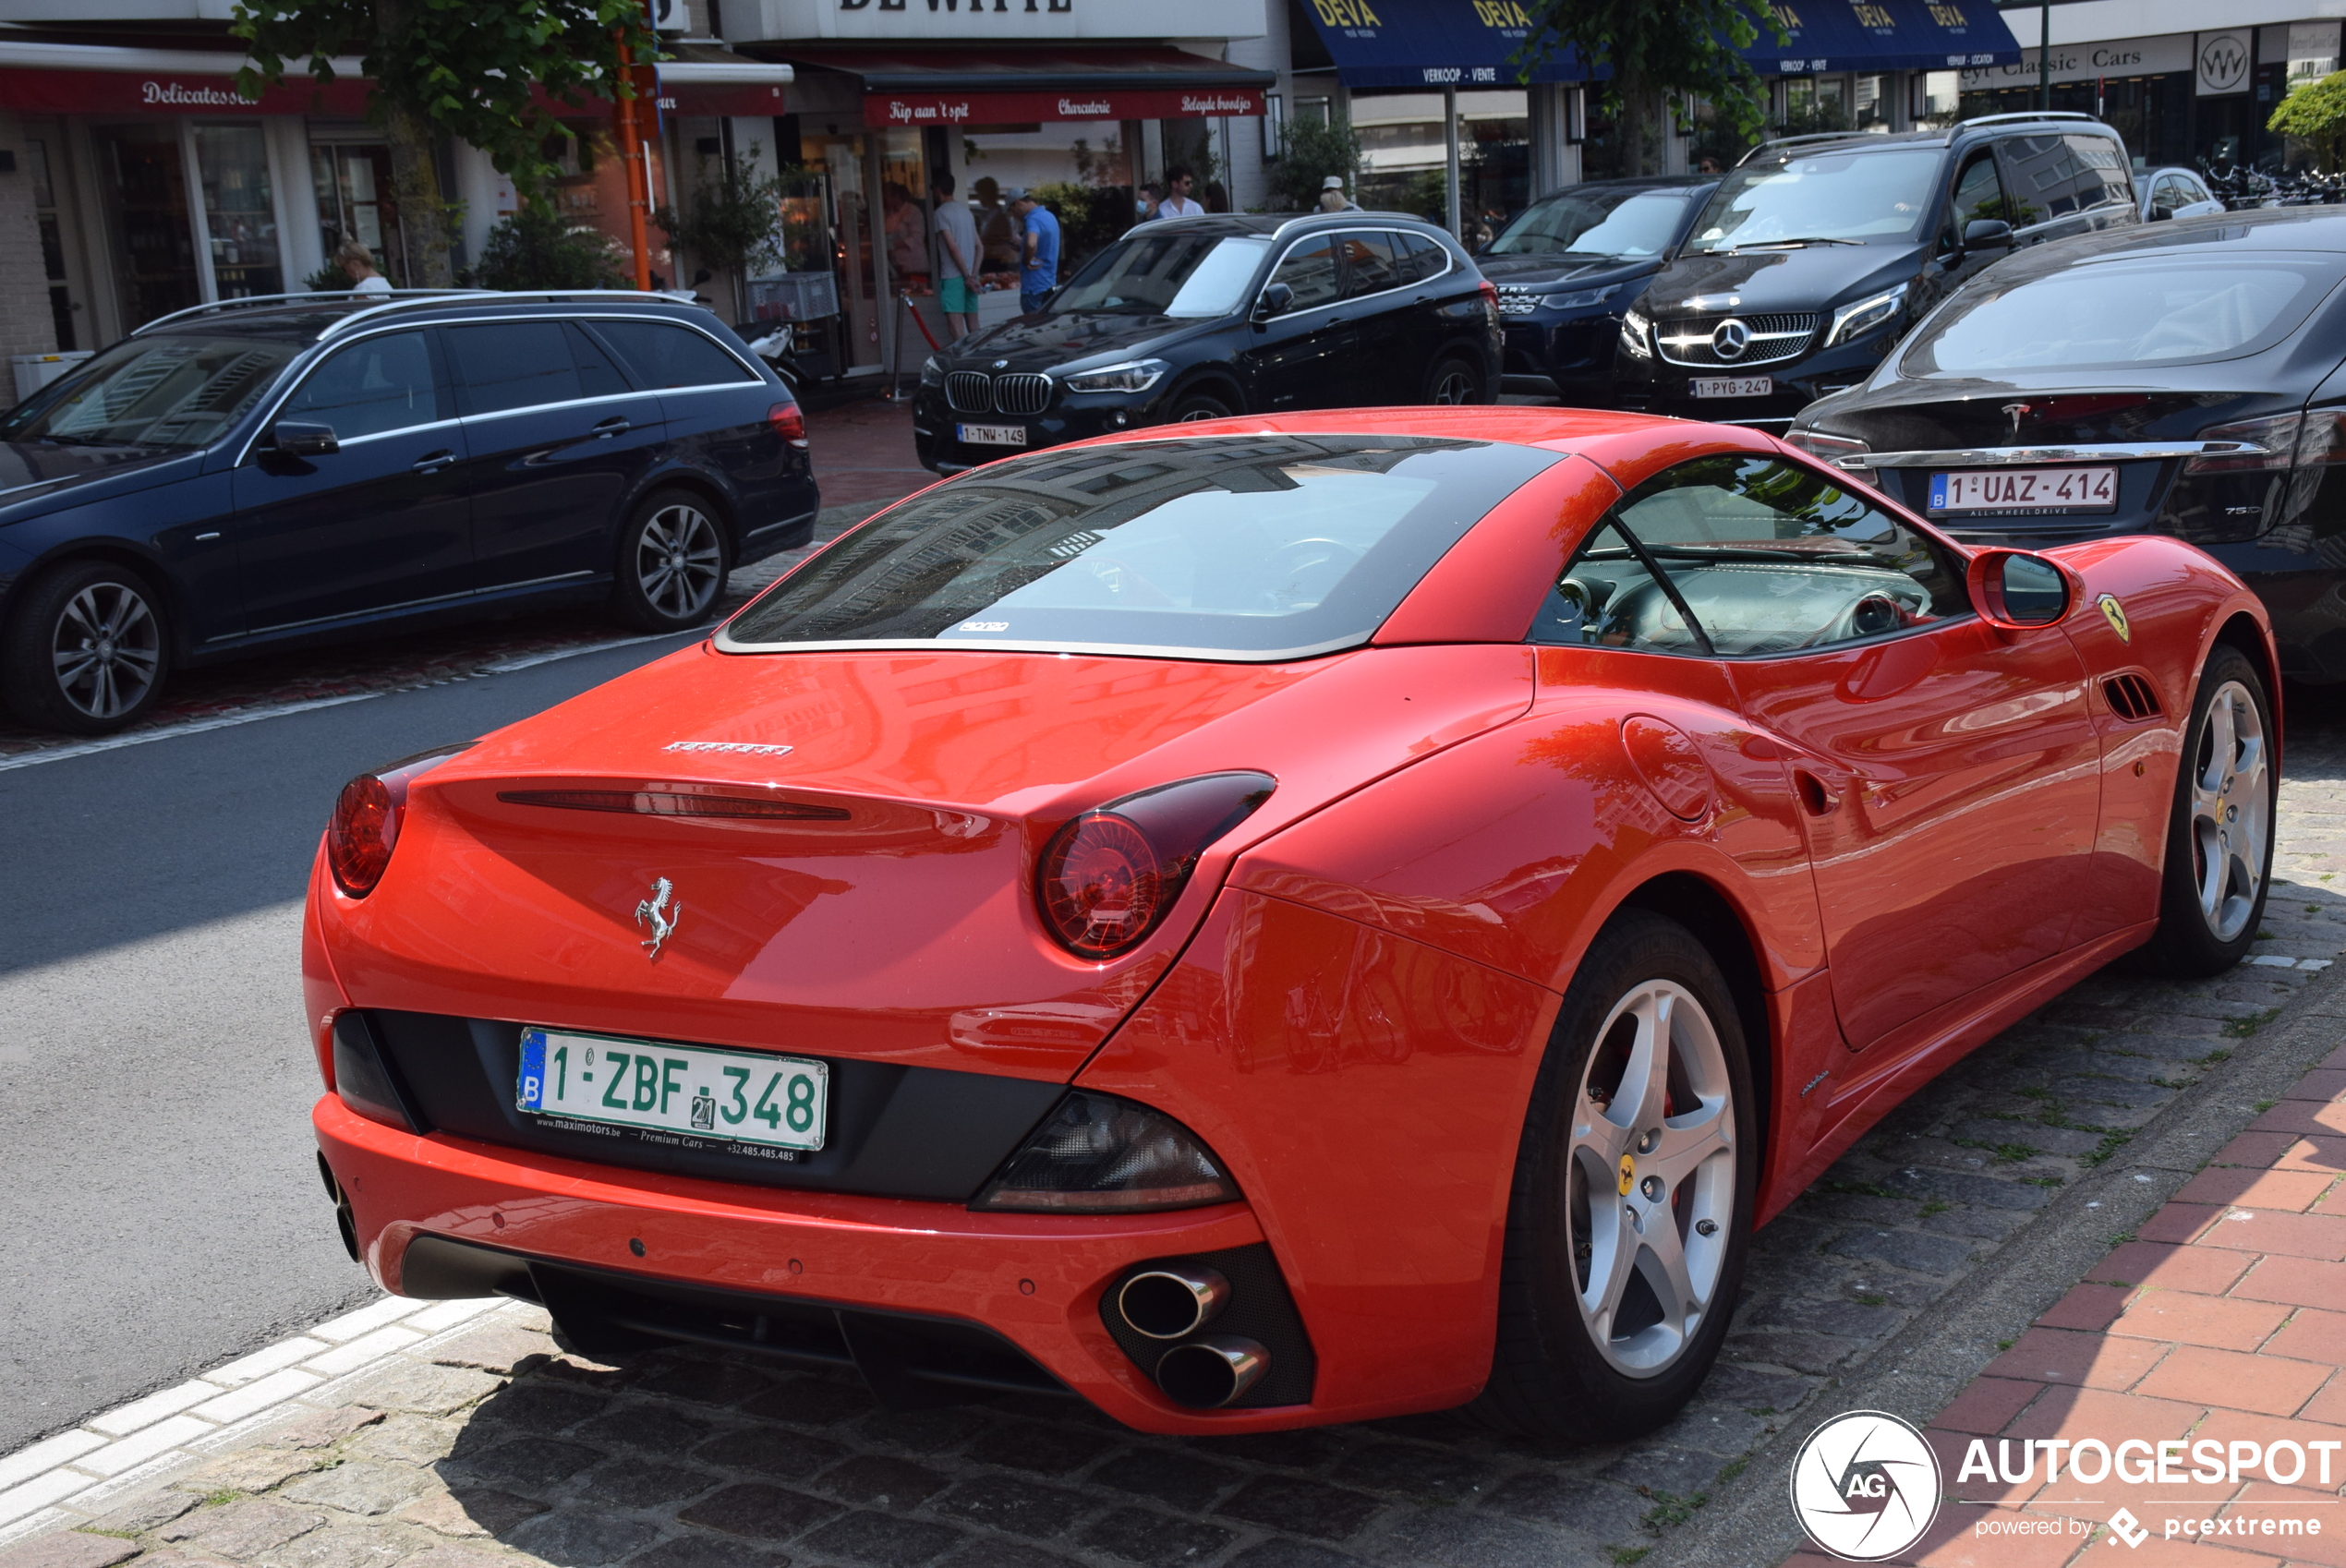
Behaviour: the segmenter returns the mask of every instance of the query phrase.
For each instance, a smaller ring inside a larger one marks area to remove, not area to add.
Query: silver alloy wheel
[[[87,586],[70,599],[58,617],[52,637],[53,666],[62,694],[74,709],[91,718],[104,720],[118,718],[144,701],[161,671],[161,626],[144,597],[125,583],[102,581]]]
[[[1181,415],[1176,422],[1185,423],[1199,422],[1227,417],[1227,411],[1199,408]]]
[[[2265,870],[2270,826],[2269,754],[2259,710],[2250,692],[2239,681],[2226,681],[2214,694],[2191,754],[2190,834],[2200,911],[2211,935],[2223,944],[2237,939],[2254,914]]]
[[[1430,401],[1435,405],[1457,405],[1470,404],[1476,389],[1474,379],[1467,369],[1455,364],[1442,375],[1433,387]]]
[[[638,579],[645,599],[664,616],[683,621],[704,610],[716,596],[721,579],[722,548],[714,524],[694,505],[681,501],[663,506],[646,522],[638,537],[635,553]]]
[[[1716,1031],[1699,999],[1673,981],[1652,980],[1631,988],[1613,1008],[1597,1036],[1574,1102],[1566,1209],[1579,1309],[1594,1347],[1614,1369],[1634,1379],[1655,1376],[1676,1363],[1712,1310],[1736,1209],[1735,1126],[1729,1072]]]

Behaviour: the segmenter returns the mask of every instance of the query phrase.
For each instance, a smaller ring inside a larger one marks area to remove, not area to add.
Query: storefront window
[[[110,234],[112,261],[127,327],[135,327],[202,301],[188,206],[184,153],[177,124],[167,122],[93,127],[91,132]]]
[[[216,297],[224,299],[284,293],[284,281],[263,132],[260,126],[199,123],[192,127],[202,191],[204,217]]]
[[[882,224],[886,241],[891,291],[927,296],[934,292],[929,250],[929,188],[920,129],[892,128],[878,132],[882,186]]]
[[[2050,108],[2097,115],[2119,131],[2136,169],[2173,164],[2189,166],[2198,161],[2190,136],[2194,79],[2190,71],[2137,77],[2052,82]],[[2031,84],[1961,92],[1957,115],[1966,118],[2002,113],[2025,113],[2039,107],[2038,88]],[[2199,100],[2202,125],[2212,127],[2220,116],[2207,106],[2243,100]]]
[[[392,185],[389,148],[381,144],[312,145],[311,172],[323,251],[331,270],[333,254],[345,241],[356,240],[373,253],[378,267],[395,288],[407,286],[407,259]]]
[[[57,352],[71,352],[77,348],[66,261],[61,218],[45,140],[30,139],[25,143],[33,188],[37,221]]]

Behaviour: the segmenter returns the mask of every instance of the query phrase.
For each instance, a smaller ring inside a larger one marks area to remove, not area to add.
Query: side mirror
[[[280,421],[272,428],[272,445],[277,453],[288,456],[302,457],[333,454],[340,449],[336,433],[330,425],[293,421]]]
[[[1286,313],[1291,308],[1294,296],[1292,287],[1283,283],[1274,282],[1265,285],[1258,298],[1252,318],[1258,322],[1265,321]]]
[[[1965,575],[1972,604],[1986,621],[2002,631],[2023,630],[2052,625],[2065,617],[2077,596],[2073,577],[2057,563],[2040,555],[2008,549],[1986,549],[1973,557]]]
[[[1992,219],[1976,219],[1967,223],[1962,235],[1965,250],[2010,247],[2013,242],[2012,226],[2007,222]]]

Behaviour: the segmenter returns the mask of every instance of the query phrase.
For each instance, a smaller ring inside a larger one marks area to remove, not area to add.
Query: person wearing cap
[[[1054,213],[1038,202],[1025,187],[1012,187],[1005,192],[1013,216],[1021,223],[1023,232],[1022,265],[1020,276],[1021,310],[1030,314],[1041,309],[1043,298],[1056,286],[1060,249],[1060,229]]]
[[[1348,198],[1345,192],[1345,182],[1340,175],[1331,174],[1324,179],[1319,203],[1321,210],[1327,212],[1337,212],[1348,211],[1360,211],[1358,204]]]

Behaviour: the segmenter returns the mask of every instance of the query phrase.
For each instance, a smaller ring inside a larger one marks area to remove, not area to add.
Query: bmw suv
[[[1827,133],[1764,142],[1723,179],[1685,240],[1623,320],[1615,370],[1621,406],[1720,421],[1784,427],[1809,401],[1863,381],[1905,332],[1967,278],[2024,246],[2141,222],[2123,143],[2113,128],[2084,114],[2049,112],[1989,115],[1942,129],[1897,134]]]
[[[1495,403],[1499,390],[1503,340],[1496,291],[1453,237],[1411,215],[1350,211],[1290,217],[1238,214],[1150,222],[1125,233],[1046,298],[1042,309],[949,344],[925,364],[913,412],[918,457],[931,470],[949,474],[1002,456],[1140,426],[1311,408],[1408,404]]]
[[[151,706],[172,669],[405,627],[565,604],[605,603],[623,623],[649,632],[681,631],[709,617],[731,568],[808,541],[819,503],[800,407],[772,372],[710,313],[659,296],[598,291],[531,296],[439,290],[409,294],[279,296],[205,306],[150,323],[0,418],[0,700],[24,723],[74,734],[119,730]]]

